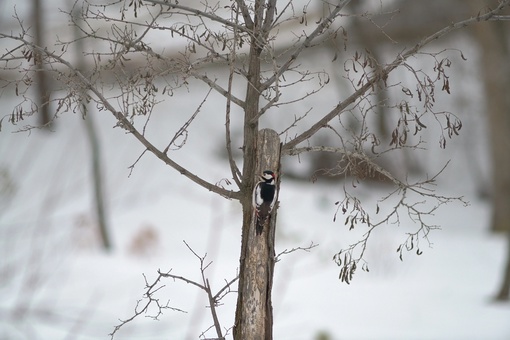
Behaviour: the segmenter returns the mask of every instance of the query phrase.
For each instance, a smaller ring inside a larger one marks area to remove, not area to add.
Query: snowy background
[[[134,138],[117,128],[113,117],[104,112],[92,112],[99,131],[106,187],[108,214],[113,250],[107,253],[101,250],[92,205],[90,157],[84,122],[79,115],[70,113],[61,117],[51,131],[14,132],[20,127],[4,123],[0,135],[0,167],[3,189],[0,199],[0,339],[107,339],[118,321],[132,316],[136,303],[144,293],[144,274],[150,284],[156,278],[158,269],[200,281],[199,262],[182,241],[187,242],[195,252],[213,262],[206,272],[214,291],[236,276],[239,262],[241,218],[240,204],[218,197],[195,185],[151,155],[145,154],[130,173],[129,168],[144,150]],[[464,130],[444,151],[432,143],[422,159],[427,172],[434,173],[450,158],[451,162],[438,183],[439,192],[450,195],[463,195],[471,204],[467,207],[454,203],[440,209],[431,220],[442,227],[430,235],[431,246],[421,245],[422,256],[404,252],[404,261],[399,260],[396,249],[405,239],[404,228],[391,225],[380,229],[371,238],[367,255],[370,272],[358,270],[350,286],[338,280],[339,269],[332,260],[333,255],[353,239],[342,219],[334,223],[335,202],[343,199],[343,182],[294,183],[283,174],[278,217],[276,251],[319,244],[309,252],[298,251],[285,256],[276,264],[273,297],[275,339],[510,339],[510,305],[491,302],[501,277],[505,251],[504,238],[487,232],[491,207],[479,192],[489,182],[483,117],[479,115],[480,105],[466,100],[477,98],[476,75],[471,70],[478,56],[471,50],[472,58],[457,69],[464,79],[452,78],[452,88],[459,90],[449,104],[463,111]],[[190,285],[164,278],[158,298],[188,313],[166,310],[157,321],[140,316],[118,332],[116,339],[196,339],[212,324],[205,294]],[[186,148],[174,154],[179,162],[215,183],[229,176],[228,166],[222,155],[223,129],[211,129],[215,117],[205,113],[194,122]],[[204,96],[172,104],[171,111],[182,113],[177,119],[163,110],[153,117],[159,137],[168,139],[195,109]],[[358,186],[353,193],[365,204],[374,204],[389,188],[371,183]],[[222,327],[231,328],[234,318],[236,295],[231,292],[218,310]],[[16,100],[1,96],[1,104],[9,113]],[[225,106],[213,96],[208,109]]]

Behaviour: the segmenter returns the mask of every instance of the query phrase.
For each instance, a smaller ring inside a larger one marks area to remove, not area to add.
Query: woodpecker
[[[255,211],[256,217],[256,234],[259,235],[261,234],[264,226],[270,218],[270,215],[276,201],[276,196],[275,175],[273,171],[267,170],[260,176],[260,181],[256,185],[253,192],[252,203]]]

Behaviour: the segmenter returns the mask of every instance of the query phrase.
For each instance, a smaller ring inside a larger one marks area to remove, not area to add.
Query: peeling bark
[[[238,298],[234,331],[234,339],[272,340],[272,329],[273,321],[271,295],[275,258],[274,244],[277,204],[273,210],[268,226],[264,228],[260,235],[256,234],[254,211],[251,205],[251,200],[245,199],[243,206],[243,221],[242,254],[241,252]],[[279,136],[274,130],[264,129],[259,132],[257,148],[256,175],[266,170],[274,170],[278,177],[279,171],[281,146]],[[279,187],[279,180],[276,185]]]

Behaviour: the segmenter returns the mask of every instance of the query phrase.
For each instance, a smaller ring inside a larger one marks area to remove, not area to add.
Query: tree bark
[[[482,68],[482,75],[485,89],[486,107],[489,126],[489,138],[492,160],[492,202],[493,210],[491,224],[491,231],[510,231],[510,110],[510,98],[507,93],[510,86],[510,66],[508,62],[510,55],[507,41],[506,24],[501,22],[494,22],[474,26],[474,33],[481,48]]]
[[[103,177],[101,157],[101,147],[99,138],[97,133],[97,129],[92,114],[89,113],[86,99],[86,90],[84,89],[81,97],[79,106],[82,114],[90,147],[91,164],[91,168],[93,187],[93,202],[95,209],[96,219],[103,248],[106,251],[110,251],[112,247],[112,243],[109,234],[109,229],[106,216],[106,208],[104,191],[103,186]],[[76,43],[77,69],[81,72],[86,69],[86,64],[83,55],[85,48],[83,39],[81,39],[81,32],[78,27],[74,27],[74,32]],[[82,18],[76,11],[73,14],[75,22],[81,23]]]
[[[273,320],[272,311],[271,294],[273,279],[275,251],[274,253],[274,243],[277,205],[274,207],[268,227],[264,228],[260,235],[256,235],[254,213],[250,200],[249,205],[243,204],[243,233],[240,266],[238,297],[234,330],[234,340],[248,339],[253,340],[271,340]],[[279,136],[274,130],[264,129],[259,132],[257,148],[257,156],[255,169],[257,175],[266,170],[273,170],[279,179],[280,154],[281,146]],[[277,188],[279,188],[279,180],[277,180]]]
[[[37,84],[36,88],[38,97],[38,110],[40,126],[44,128],[50,128],[51,120],[49,108],[50,91],[47,76],[44,65],[43,58],[43,54],[38,51],[34,51],[35,55],[34,61],[38,70],[36,77]],[[45,46],[43,37],[44,29],[44,21],[41,0],[33,0],[33,14],[32,14],[35,32],[34,43],[38,46]]]
[[[109,235],[109,229],[107,224],[105,202],[104,203],[103,181],[103,176],[101,166],[101,158],[100,145],[92,115],[87,112],[86,104],[83,100],[84,119],[86,130],[90,145],[91,151],[91,163],[92,177],[94,196],[93,202],[95,207],[96,219],[99,229],[103,249],[106,251],[110,251],[112,247]]]
[[[506,301],[510,299],[510,232],[508,232],[507,235],[507,254],[506,265],[504,270],[503,277],[499,291],[495,298],[496,301]]]
[[[510,86],[510,66],[508,62],[510,55],[506,23],[502,22],[493,23],[473,26],[474,35],[480,46],[482,62],[482,73],[484,82],[487,114],[489,126],[489,138],[492,160],[492,215],[490,225],[491,230],[495,232],[506,232],[508,237],[506,264],[503,270],[503,275],[500,288],[495,298],[498,301],[504,301],[509,299],[510,291],[510,158],[510,98],[507,93]]]

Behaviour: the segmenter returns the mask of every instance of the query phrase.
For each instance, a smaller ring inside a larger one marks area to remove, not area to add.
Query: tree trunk
[[[507,237],[507,254],[506,265],[504,271],[500,289],[495,299],[498,301],[506,301],[510,299],[510,232],[508,232]]]
[[[103,187],[103,177],[101,157],[101,147],[93,117],[88,111],[85,89],[83,91],[79,105],[85,125],[90,147],[91,163],[91,167],[94,197],[93,202],[95,209],[96,219],[103,248],[106,251],[111,251],[112,245],[109,234],[109,229],[106,216],[106,210],[105,197]],[[81,32],[76,25],[74,32],[76,43],[77,69],[83,72],[86,68],[85,61],[83,55],[85,48],[83,39],[81,39]],[[76,11],[73,14],[74,19],[77,23],[81,23],[82,18]]]
[[[474,27],[475,36],[480,44],[482,56],[482,75],[485,87],[486,107],[489,126],[489,138],[492,160],[492,205],[493,209],[491,225],[491,231],[510,231],[510,110],[510,98],[507,93],[510,86],[510,66],[508,62],[510,55],[507,43],[506,24],[501,22],[479,24]]]
[[[96,132],[96,128],[91,114],[86,114],[87,110],[85,100],[83,100],[84,120],[91,150],[92,177],[94,196],[93,202],[95,207],[96,219],[99,229],[102,244],[104,251],[110,251],[112,247],[108,230],[109,230],[106,219],[106,213],[103,188],[103,176],[101,166],[101,156],[99,139]]]
[[[238,297],[234,330],[234,339],[239,340],[271,340],[273,323],[271,295],[274,267],[274,243],[277,203],[273,210],[268,228],[264,228],[260,235],[256,234],[254,211],[250,200],[243,201],[243,231],[241,252]],[[257,156],[255,169],[257,174],[261,174],[265,170],[273,170],[279,178],[280,151],[281,146],[279,136],[274,130],[264,129],[259,132],[257,150]],[[279,180],[277,180],[277,188],[279,188]]]
[[[40,126],[46,128],[50,128],[51,120],[49,109],[50,92],[48,83],[47,74],[44,70],[44,63],[42,59],[43,57],[41,53],[34,51],[35,56],[34,61],[38,70],[36,77],[37,84],[36,88],[38,96],[38,110]],[[41,0],[33,0],[33,13],[32,13],[34,28],[34,43],[38,46],[45,46],[43,41],[44,25],[43,10],[42,12]]]
[[[510,98],[507,93],[510,86],[510,66],[508,62],[510,55],[505,22],[495,22],[474,26],[475,36],[481,48],[482,58],[482,72],[485,88],[487,115],[489,123],[489,138],[492,160],[492,215],[490,227],[492,231],[508,233],[507,257],[501,284],[496,300],[502,301],[509,299],[510,285],[510,153]]]

